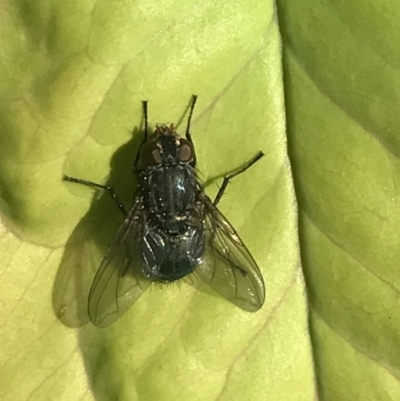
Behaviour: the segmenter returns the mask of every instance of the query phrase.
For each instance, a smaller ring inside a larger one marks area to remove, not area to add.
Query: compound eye
[[[189,162],[193,160],[193,153],[194,155],[192,144],[188,141],[184,139],[181,139],[180,141],[179,154],[179,158],[181,162]]]
[[[144,166],[158,165],[162,164],[162,158],[159,150],[157,147],[155,142],[151,141],[148,141],[142,146],[141,151],[141,159],[143,162]]]

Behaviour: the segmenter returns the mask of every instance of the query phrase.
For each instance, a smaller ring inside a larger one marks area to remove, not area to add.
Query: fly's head
[[[173,124],[168,126],[163,124],[157,124],[156,129],[152,136],[144,143],[141,149],[140,155],[143,165],[147,167],[154,166],[163,166],[167,167],[171,166],[175,166],[179,164],[189,164],[194,162],[194,151],[192,143],[178,135],[175,130]]]

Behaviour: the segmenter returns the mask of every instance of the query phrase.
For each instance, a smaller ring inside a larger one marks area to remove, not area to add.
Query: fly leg
[[[139,161],[141,148],[147,140],[148,138],[148,102],[146,101],[142,101],[142,105],[144,122],[144,135],[143,139],[136,156],[133,169],[135,173],[140,173],[140,171],[137,167]]]
[[[127,212],[121,201],[119,199],[115,193],[113,187],[105,185],[98,184],[91,181],[75,178],[64,175],[63,177],[63,181],[71,182],[83,185],[94,188],[98,188],[106,191],[109,193],[119,209],[126,217],[127,213]]]
[[[194,155],[193,159],[192,166],[195,167],[197,162],[196,154],[194,150],[194,146],[192,138],[190,132],[190,127],[193,114],[195,105],[197,100],[197,95],[192,95],[192,99],[191,101],[189,113],[186,130],[185,136],[188,141],[192,144]]]
[[[257,156],[255,156],[244,165],[235,171],[231,173],[226,175],[213,203],[214,206],[218,206],[217,205],[221,199],[228,185],[233,178],[243,173],[253,165],[264,156],[264,154],[261,150],[260,152],[255,155]]]

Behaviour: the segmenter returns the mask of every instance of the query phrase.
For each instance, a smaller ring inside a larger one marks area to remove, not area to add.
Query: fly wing
[[[94,279],[90,290],[88,306],[89,316],[93,324],[99,327],[104,327],[109,325],[119,318],[142,294],[146,290],[150,284],[143,275],[141,267],[142,263],[139,250],[137,244],[137,240],[143,231],[144,219],[142,213],[141,200],[138,198],[119,229],[115,237],[106,252]]]
[[[69,327],[74,328],[81,326],[89,321],[88,310],[88,295],[93,278],[101,260],[98,245],[95,240],[95,233],[92,232],[86,216],[79,223],[74,230],[66,245],[64,253],[54,282],[52,298],[54,311],[56,315],[63,324]]]
[[[217,292],[232,303],[247,311],[257,311],[263,305],[265,297],[265,291],[264,282],[260,271],[254,259],[245,245],[238,235],[236,231],[220,211],[216,208],[207,196],[205,203],[205,222],[207,247],[203,261],[196,271],[197,275]]]

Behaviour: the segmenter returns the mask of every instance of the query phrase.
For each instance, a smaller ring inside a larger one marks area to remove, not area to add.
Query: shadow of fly
[[[264,304],[265,292],[263,278],[254,259],[235,230],[217,207],[230,181],[245,171],[263,157],[262,151],[231,174],[226,175],[214,201],[206,195],[196,173],[196,154],[190,131],[190,126],[197,98],[193,94],[184,138],[178,135],[173,125],[157,124],[153,134],[149,136],[147,100],[143,102],[144,126],[144,137],[134,163],[134,172],[138,178],[138,186],[132,207],[127,211],[111,187],[80,179],[64,176],[63,180],[107,191],[125,216],[124,220],[103,258],[91,286],[88,302],[88,311],[91,322],[98,327],[108,326],[121,316],[153,282],[167,283],[176,281],[194,273],[222,296],[246,311],[257,311]]]

